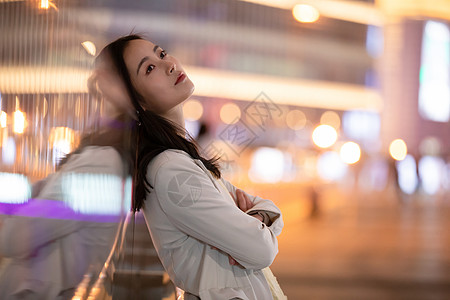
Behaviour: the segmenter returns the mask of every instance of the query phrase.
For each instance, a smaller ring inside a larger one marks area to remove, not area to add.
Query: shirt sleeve
[[[284,225],[281,212],[277,206],[270,200],[264,199],[258,196],[254,196],[244,191],[243,191],[252,202],[255,205],[245,213],[251,215],[256,214],[260,212],[264,212],[269,219],[270,229],[278,236],[281,232]],[[237,188],[225,179],[222,178],[220,179],[227,189],[233,196],[236,200],[236,192]],[[262,216],[264,219],[265,217],[263,214]]]
[[[162,209],[174,226],[186,234],[221,250],[230,255],[246,269],[261,269],[270,265],[278,252],[278,243],[275,233],[267,226],[257,219],[243,212],[231,201],[230,197],[226,197],[216,188],[211,179],[190,157],[180,154],[175,157],[170,157],[160,165],[155,174],[154,191]]]

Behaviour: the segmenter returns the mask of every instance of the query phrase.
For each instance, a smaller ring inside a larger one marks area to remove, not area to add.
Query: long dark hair
[[[145,100],[136,90],[132,84],[129,73],[124,60],[123,54],[130,41],[135,40],[143,39],[140,35],[131,34],[120,38],[107,45],[101,52],[97,59],[101,59],[104,56],[109,56],[115,68],[124,82],[138,119],[132,131],[132,138],[135,142],[136,147],[135,151],[136,155],[135,160],[133,210],[138,212],[144,205],[144,201],[146,197],[146,193],[150,193],[153,188],[146,178],[148,165],[152,159],[162,152],[169,149],[178,149],[184,151],[189,154],[192,158],[201,160],[207,169],[217,178],[221,178],[221,173],[217,162],[219,157],[208,159],[203,158],[199,153],[198,147],[195,141],[186,131],[186,130],[175,123],[149,110],[144,110],[141,105]]]

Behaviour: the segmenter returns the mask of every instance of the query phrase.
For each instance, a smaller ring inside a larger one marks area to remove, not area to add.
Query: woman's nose
[[[169,75],[173,73],[175,70],[176,72],[176,65],[172,63],[170,64],[169,65],[167,69],[167,74]]]

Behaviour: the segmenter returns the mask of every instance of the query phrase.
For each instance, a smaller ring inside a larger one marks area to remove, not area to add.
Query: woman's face
[[[133,86],[146,102],[141,104],[144,108],[158,114],[163,114],[167,112],[190,97],[194,90],[194,85],[185,73],[179,61],[175,58],[169,55],[160,47],[146,40],[131,40],[124,52],[124,58]]]

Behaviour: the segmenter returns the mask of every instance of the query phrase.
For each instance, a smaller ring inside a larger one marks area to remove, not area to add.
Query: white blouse
[[[200,160],[191,158],[186,152],[179,150],[166,150],[153,159],[148,167],[147,179],[153,188],[148,195],[143,210],[154,244],[162,263],[174,284],[184,290],[205,300],[211,299],[216,300],[224,299],[273,300],[270,289],[261,269],[270,266],[278,252],[277,236],[281,233],[283,223],[280,210],[271,201],[247,194],[255,206],[245,212],[241,211],[232,198],[230,191],[236,199],[236,188],[226,180],[213,177]],[[253,211],[265,211],[270,218],[271,223],[269,227],[250,215]],[[242,267],[229,264],[228,255],[232,256]]]

